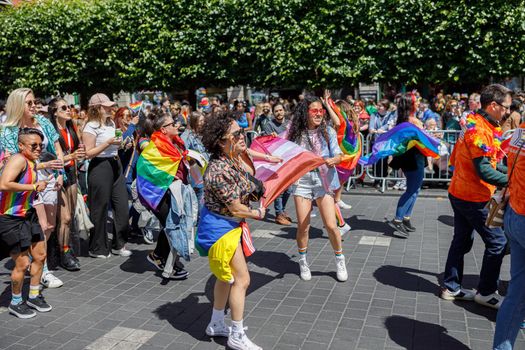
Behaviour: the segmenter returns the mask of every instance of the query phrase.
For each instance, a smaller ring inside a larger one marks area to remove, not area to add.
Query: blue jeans
[[[472,202],[461,200],[449,194],[449,198],[454,212],[454,234],[448,254],[444,275],[444,285],[449,291],[454,292],[460,289],[463,276],[464,262],[464,255],[468,253],[472,247],[474,239],[474,229],[478,232],[485,244],[485,250],[482,263],[477,291],[484,296],[494,293],[497,289],[500,270],[505,251],[507,240],[501,228],[488,228],[485,223],[489,210],[485,208],[486,202]]]
[[[510,270],[511,274],[511,279],[507,293],[503,303],[500,308],[497,315],[496,329],[494,339],[494,349],[503,350],[512,349],[522,322],[525,317],[525,216],[517,214],[509,205],[506,211],[504,220],[505,228],[510,243],[511,253],[511,266]]]
[[[423,182],[424,174],[424,167],[421,167],[413,171],[403,171],[406,177],[407,189],[400,198],[398,202],[396,211],[395,220],[401,220],[406,217],[410,217],[412,212]]]
[[[287,202],[290,196],[290,192],[287,188],[283,193],[276,198],[274,202],[274,206],[276,213],[276,215],[282,214],[284,211],[286,207]]]

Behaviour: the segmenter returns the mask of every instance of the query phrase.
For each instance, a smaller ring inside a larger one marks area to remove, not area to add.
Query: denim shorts
[[[315,171],[311,171],[302,177],[293,185],[291,189],[294,196],[299,196],[305,198],[309,200],[315,200],[319,198],[323,197],[328,194],[333,196],[333,192],[327,192],[322,183],[319,173]]]

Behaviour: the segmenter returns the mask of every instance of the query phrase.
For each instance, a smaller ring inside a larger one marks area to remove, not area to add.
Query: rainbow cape
[[[324,159],[292,142],[279,137],[269,135],[258,137],[252,141],[250,149],[266,154],[279,157],[284,160],[280,163],[270,163],[266,161],[255,160],[254,165],[256,170],[255,177],[264,183],[265,187],[265,192],[260,204],[266,208],[283,192],[292,184],[308,172],[324,164]]]
[[[336,105],[332,99],[328,99],[328,103],[339,119],[340,125],[337,131],[337,137],[340,148],[344,155],[341,163],[337,166],[340,182],[343,183],[348,179],[357,165],[360,158],[361,157],[362,147],[360,136],[353,131],[353,124],[348,118],[345,112]]]
[[[151,209],[156,209],[159,203],[175,178],[180,162],[185,154],[181,154],[173,144],[170,139],[159,131],[155,131],[152,135],[149,143],[142,152],[137,162],[137,190],[139,195]]]
[[[358,163],[364,166],[371,165],[383,158],[390,156],[397,156],[403,154],[413,147],[416,147],[423,155],[435,158],[439,157],[438,147],[440,143],[438,139],[430,135],[423,130],[408,122],[405,122],[398,125],[389,131],[379,136],[374,143],[371,154],[361,157]]]
[[[137,113],[142,109],[143,103],[142,101],[136,101],[138,102],[130,103],[129,107],[133,113]]]

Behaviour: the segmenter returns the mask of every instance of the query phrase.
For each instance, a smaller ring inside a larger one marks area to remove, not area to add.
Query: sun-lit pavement
[[[249,260],[251,284],[247,298],[245,323],[248,335],[265,349],[490,349],[494,331],[496,312],[469,302],[446,302],[438,298],[439,285],[452,233],[452,212],[447,198],[419,198],[412,220],[419,230],[408,239],[392,237],[392,229],[385,224],[385,217],[391,220],[398,197],[356,195],[346,194],[343,199],[354,207],[343,213],[353,230],[342,238],[350,277],[346,283],[336,282],[333,253],[319,216],[313,218],[310,234],[309,257],[313,276],[310,282],[301,281],[298,272],[295,238],[295,226],[285,227],[273,224],[271,214],[265,222],[252,222],[251,227],[257,251]],[[143,244],[129,244],[134,253],[131,258],[112,257],[108,260],[81,258],[82,270],[78,272],[57,271],[56,275],[66,282],[62,288],[45,291],[46,298],[54,307],[53,311],[28,320],[20,320],[8,314],[6,309],[10,296],[8,260],[1,261],[0,280],[3,293],[0,298],[0,348],[17,349],[168,349],[225,349],[226,338],[209,339],[203,332],[210,318],[213,281],[206,259],[197,256],[185,266],[190,273],[188,280],[163,282],[153,266],[146,261],[146,253],[153,247]],[[465,259],[465,287],[475,288],[483,250],[478,236],[473,250]],[[502,270],[502,280],[507,281],[509,266],[506,257]],[[520,334],[516,349],[525,349],[524,337]],[[294,217],[293,204],[290,200],[289,213]]]

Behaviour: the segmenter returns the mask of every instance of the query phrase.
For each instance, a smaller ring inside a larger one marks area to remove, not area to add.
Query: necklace
[[[493,154],[500,151],[501,145],[503,138],[503,134],[502,130],[500,126],[496,126],[493,130],[493,147],[483,143],[479,134],[475,133],[475,136],[473,140],[474,145],[475,145],[481,149],[486,153]],[[467,117],[467,122],[466,127],[468,131],[477,131],[477,121],[473,117],[473,113]]]

